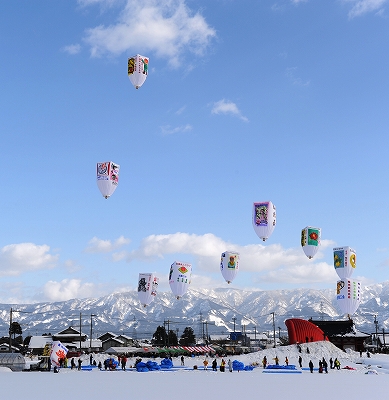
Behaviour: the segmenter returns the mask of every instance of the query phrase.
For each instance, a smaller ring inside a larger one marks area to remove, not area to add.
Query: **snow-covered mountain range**
[[[81,313],[82,332],[89,334],[92,325],[92,336],[96,337],[108,331],[124,334],[136,338],[150,338],[158,325],[163,325],[181,335],[186,326],[192,327],[197,337],[214,334],[223,334],[229,331],[264,332],[273,330],[273,312],[276,329],[286,331],[284,321],[289,318],[308,318],[330,320],[345,318],[336,306],[335,291],[330,289],[322,290],[306,289],[259,291],[246,291],[235,289],[204,289],[200,290],[190,289],[179,301],[170,293],[158,293],[156,300],[144,309],[138,301],[137,292],[116,293],[98,298],[75,299],[61,302],[29,304],[0,304],[0,335],[8,335],[11,308],[13,309],[12,320],[20,323],[24,337],[28,335],[40,335],[44,333],[56,333],[70,326],[79,329]],[[374,316],[377,316],[379,331],[386,330],[389,324],[389,281],[364,287],[361,304],[353,318],[357,328],[366,333],[375,332]]]

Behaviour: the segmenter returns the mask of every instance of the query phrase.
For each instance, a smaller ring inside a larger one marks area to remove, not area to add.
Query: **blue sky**
[[[230,287],[252,289],[335,288],[337,277],[332,264],[332,247],[349,245],[357,251],[357,269],[353,275],[362,279],[364,285],[389,279],[388,206],[389,46],[389,0],[114,0],[16,1],[0,3],[0,49],[2,56],[0,80],[0,152],[5,172],[2,179],[0,255],[0,302],[56,301],[135,289],[139,272],[156,272],[160,279],[160,291],[169,291],[168,274],[170,264],[177,260],[193,263],[192,287],[227,287],[219,271],[220,253],[228,249],[241,252],[240,272]],[[277,207],[277,228],[265,244],[261,243],[251,225],[252,202],[271,200]],[[105,201],[96,187],[95,163],[110,160],[120,164],[119,186],[111,198]],[[138,91],[133,88],[127,77],[127,58],[138,53],[150,57],[148,79]],[[313,261],[306,258],[300,246],[300,230],[307,225],[322,227],[322,248]]]

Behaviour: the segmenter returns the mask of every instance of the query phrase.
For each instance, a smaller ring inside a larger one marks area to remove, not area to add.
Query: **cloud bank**
[[[13,244],[7,245],[0,249],[0,276],[16,276],[29,271],[53,268],[56,264],[58,257],[57,255],[50,254],[50,247],[47,245],[38,245],[31,243],[22,243],[18,244]]]
[[[187,6],[185,0],[126,0],[124,8],[119,13],[116,23],[107,26],[101,25],[87,30],[83,41],[90,47],[91,57],[97,57],[107,54],[117,56],[125,52],[135,52],[139,51],[145,53],[152,52],[162,58],[168,58],[171,65],[177,67],[182,64],[183,53],[188,51],[201,56],[216,34],[215,30],[207,24],[206,20],[199,12],[195,13]],[[85,0],[80,3],[84,6],[98,4],[109,7],[114,1],[92,0]]]
[[[235,116],[239,118],[245,122],[248,122],[248,118],[243,115],[242,114],[235,103],[223,99],[214,103],[211,112],[213,114],[229,114]]]
[[[226,242],[212,234],[198,235],[178,232],[173,234],[159,235],[150,235],[143,240],[138,248],[127,254],[125,258],[127,262],[140,261],[153,261],[172,254],[186,254],[195,260],[196,273],[205,272],[219,272],[220,255],[223,251],[230,250],[239,251],[241,269],[258,276],[262,282],[276,282],[281,283],[304,284],[312,282],[331,283],[336,281],[336,274],[332,265],[319,261],[324,256],[319,251],[314,260],[308,260],[300,248],[285,249],[279,244],[266,245],[258,244],[253,244],[242,246]],[[334,242],[326,240],[322,244],[322,249],[332,246]]]

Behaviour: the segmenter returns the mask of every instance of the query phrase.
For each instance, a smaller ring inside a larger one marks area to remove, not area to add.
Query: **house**
[[[108,332],[98,337],[98,339],[102,341],[102,350],[105,351],[111,347],[115,348],[120,347],[131,347],[135,344],[132,338],[126,335],[121,334],[117,335],[111,332]]]
[[[126,347],[125,344],[125,342],[121,340],[114,337],[115,338],[110,338],[102,342],[102,347],[103,351],[106,351],[108,348],[113,347]]]
[[[80,342],[85,342],[87,338],[87,335],[85,334],[80,333],[80,331],[72,327],[69,327],[64,330],[56,334],[52,335],[52,339],[53,341],[57,341],[57,340],[64,344],[66,347],[66,344],[75,342],[76,343],[82,341]]]
[[[52,340],[52,336],[50,335],[43,335],[41,336],[32,336],[29,343],[28,347],[28,351],[33,354],[38,355],[43,355],[44,350],[47,344],[51,346]]]
[[[20,351],[19,347],[11,346],[11,352],[8,350],[10,350],[9,343],[3,343],[1,344],[0,345],[0,353],[19,353]]]
[[[336,321],[312,320],[311,318],[309,321],[319,327],[323,331],[326,338],[332,343],[339,348],[343,350],[350,349],[357,351],[365,351],[365,342],[369,339],[371,335],[364,333],[360,331],[356,328],[352,319]]]

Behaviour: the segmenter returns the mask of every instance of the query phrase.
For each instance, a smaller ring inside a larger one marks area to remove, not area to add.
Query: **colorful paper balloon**
[[[301,236],[301,244],[304,252],[306,256],[310,259],[314,257],[318,250],[320,245],[321,235],[321,229],[309,226],[302,229]]]
[[[334,262],[334,267],[340,279],[352,277],[351,276],[356,267],[356,251],[347,246],[345,247],[333,248]]]
[[[337,304],[342,312],[342,313],[350,315],[354,314],[358,308],[360,304],[361,300],[361,282],[357,280],[350,278],[345,278],[337,281],[337,298],[336,296]]]
[[[138,286],[138,297],[142,305],[145,307],[151,303],[154,299],[157,293],[157,290],[159,279],[151,273],[139,273]]]
[[[134,56],[129,58],[128,59],[128,75],[129,79],[135,88],[137,89],[142,86],[145,81],[147,77],[148,73],[149,58],[138,54]]]
[[[104,198],[108,199],[113,193],[116,189],[118,185],[119,173],[120,166],[112,162],[102,162],[97,164],[97,183],[98,187]]]
[[[61,359],[65,359],[68,352],[68,349],[59,341],[53,341],[52,343],[50,357],[51,363],[59,367],[61,363],[60,362]]]
[[[174,295],[179,299],[185,294],[191,282],[191,278],[192,266],[191,264],[177,261],[175,261],[170,268],[169,277],[169,281],[170,287]]]
[[[239,253],[235,252],[229,252],[227,251],[221,254],[221,258],[220,269],[223,276],[227,283],[230,284],[236,276],[238,272],[239,268]]]
[[[254,229],[257,235],[264,241],[266,241],[273,231],[276,225],[276,208],[271,201],[263,202],[253,203],[252,221]]]

